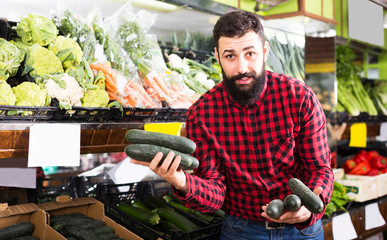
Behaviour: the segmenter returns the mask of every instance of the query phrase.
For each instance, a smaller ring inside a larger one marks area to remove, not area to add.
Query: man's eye
[[[247,56],[254,56],[256,54],[253,52],[249,52],[248,51]]]
[[[231,55],[226,55],[226,58],[231,59],[234,57],[234,56],[230,54]]]

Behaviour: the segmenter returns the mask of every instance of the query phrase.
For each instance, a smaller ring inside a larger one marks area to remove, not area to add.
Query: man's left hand
[[[268,205],[267,203],[266,205],[261,207],[263,211],[261,215],[266,218],[274,222],[283,223],[287,223],[292,224],[305,222],[310,218],[311,214],[311,212],[303,206],[301,206],[299,210],[295,211],[288,211],[281,215],[282,216],[278,219],[274,219],[269,217],[266,212],[266,209]],[[321,193],[322,189],[320,186],[313,191],[317,196]]]

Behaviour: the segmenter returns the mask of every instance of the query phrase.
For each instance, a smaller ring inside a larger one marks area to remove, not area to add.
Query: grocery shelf
[[[378,204],[381,215],[385,218],[387,217],[387,196],[385,196],[380,198],[372,200],[362,203],[358,203],[358,205],[354,206],[349,209],[347,209],[351,217],[351,219],[358,236],[359,237],[355,239],[366,239],[376,234],[387,230],[387,226],[386,224],[380,227],[367,230],[365,228],[365,205],[372,203],[377,202]],[[332,219],[323,219],[324,233],[324,239],[329,240],[333,239],[332,228]]]
[[[127,143],[125,139],[125,133],[130,129],[143,129],[145,122],[137,122],[126,123],[122,122],[96,123],[84,123],[68,122],[68,124],[79,124],[81,127],[81,154],[92,153],[115,152],[123,151]],[[67,123],[62,121],[60,122],[12,122],[0,124],[0,144],[0,158],[13,158],[26,157],[28,156],[29,136],[29,130],[32,125],[41,124],[65,124]]]

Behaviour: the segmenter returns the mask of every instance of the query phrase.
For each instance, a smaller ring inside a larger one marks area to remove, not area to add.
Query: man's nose
[[[243,74],[247,72],[248,72],[248,61],[242,58],[241,57],[237,63],[238,64],[237,68],[237,72],[240,74]]]

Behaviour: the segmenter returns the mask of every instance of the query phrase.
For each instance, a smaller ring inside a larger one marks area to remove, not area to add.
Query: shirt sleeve
[[[309,96],[305,96],[304,100],[301,107],[301,127],[296,150],[297,156],[303,163],[301,171],[303,174],[303,177],[299,179],[304,182],[306,186],[313,190],[318,187],[322,187],[322,191],[320,197],[325,206],[329,203],[333,188],[333,173],[330,165],[331,157],[331,153],[329,148],[325,117],[321,105],[312,91]],[[321,219],[326,209],[318,215],[313,213],[310,219],[304,223],[296,224],[297,229],[303,229],[315,223],[319,219]]]
[[[194,170],[194,175],[186,173],[188,187],[188,191],[186,195],[182,195],[177,189],[173,189],[175,195],[183,201],[185,206],[194,209],[205,212],[214,212],[218,210],[222,207],[224,200],[226,189],[224,182],[225,178],[215,150],[216,140],[200,119],[191,114],[190,115],[186,122],[186,133],[188,138],[194,141],[197,145],[196,151],[193,155],[200,161],[199,167]]]

